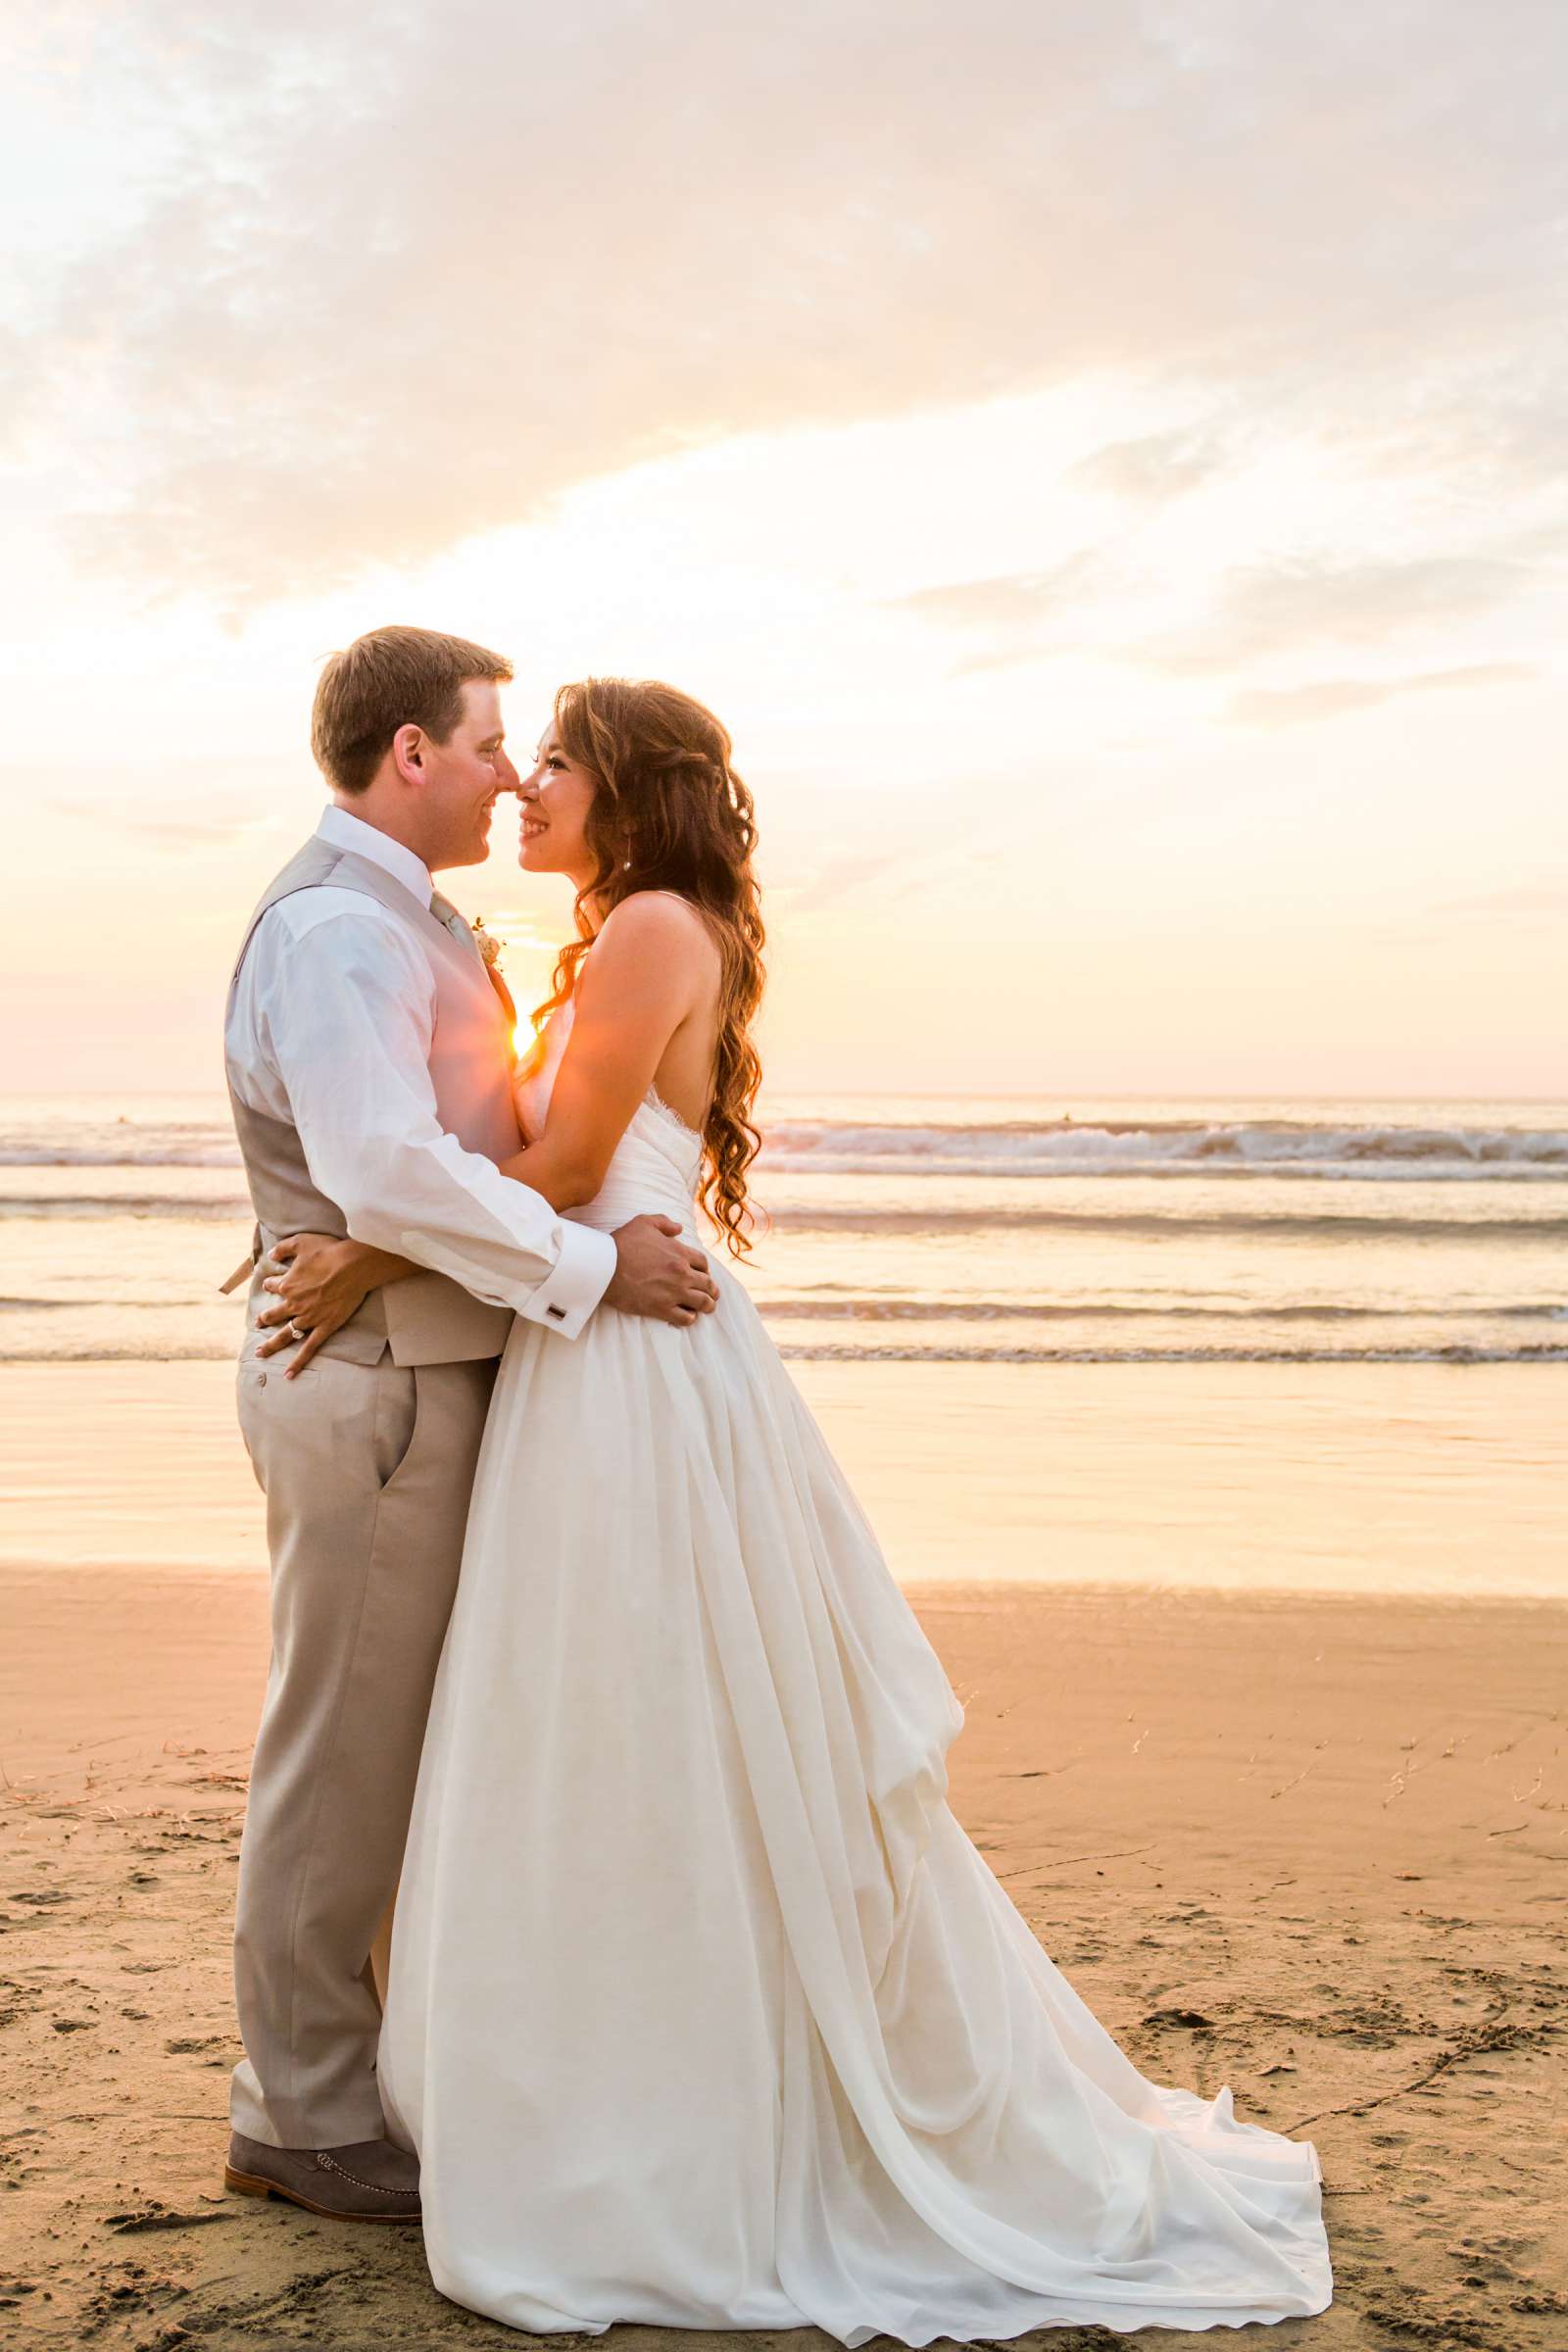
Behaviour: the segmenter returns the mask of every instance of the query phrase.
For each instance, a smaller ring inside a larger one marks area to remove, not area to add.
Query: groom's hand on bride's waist
[[[606,1303],[623,1312],[664,1320],[679,1327],[690,1327],[701,1313],[711,1312],[717,1301],[717,1288],[707,1254],[681,1236],[681,1229],[672,1219],[660,1215],[642,1215],[630,1221],[612,1234],[617,1255],[616,1270],[603,1297]]]

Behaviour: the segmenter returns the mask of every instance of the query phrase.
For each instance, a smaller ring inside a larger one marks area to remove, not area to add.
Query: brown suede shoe
[[[319,2216],[350,2221],[417,2224],[421,2219],[417,2159],[384,2139],[318,2150],[282,2149],[232,2132],[224,2185],[241,2193],[284,2199]]]

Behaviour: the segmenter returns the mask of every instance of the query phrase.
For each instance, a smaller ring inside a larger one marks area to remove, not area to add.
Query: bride
[[[1210,2100],[1144,2080],[1047,1958],[946,1805],[946,1751],[962,1719],[945,1677],[743,1287],[720,1271],[718,1308],[683,1332],[602,1308],[572,1345],[519,1320],[503,1360],[475,1483],[460,1589],[438,1675],[399,1898],[378,2073],[391,2129],[419,2154],[427,2259],[444,2294],[521,2330],[602,2330],[620,2321],[719,2330],[818,2326],[842,2341],[997,2338],[1054,2324],[1208,2328],[1319,2313],[1332,2294],[1315,2150],[1235,2119],[1228,2090]],[[752,806],[717,719],[666,685],[599,679],[564,688],[522,794],[521,865],[572,881],[579,937],[561,956],[547,1028],[516,1079],[525,1149],[506,1171],[595,1227],[662,1211],[695,1236],[698,1202],[731,1252],[744,1250],[761,961]],[[395,1278],[401,1262],[364,1253],[358,1282]]]

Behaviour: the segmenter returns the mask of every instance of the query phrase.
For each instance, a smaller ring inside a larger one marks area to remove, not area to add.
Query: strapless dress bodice
[[[702,1139],[650,1088],[616,1147],[600,1192],[590,1202],[564,1212],[570,1219],[604,1231],[614,1231],[639,1214],[662,1214],[676,1221],[691,1239],[698,1240],[696,1198],[703,1152]],[[569,1002],[554,1015],[534,1052],[519,1063],[514,1083],[516,1109],[525,1140],[533,1142],[543,1133],[555,1081],[570,1031],[574,1004]]]

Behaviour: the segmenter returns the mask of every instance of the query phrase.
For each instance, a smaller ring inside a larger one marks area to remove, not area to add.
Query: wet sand
[[[1568,1610],[1553,1603],[1011,1586],[921,1587],[913,1596],[969,1713],[955,1758],[954,1805],[1046,1945],[1147,2074],[1210,2093],[1228,2082],[1242,2117],[1313,2136],[1322,2154],[1339,2299],[1322,2319],[1243,2332],[1247,2340],[1342,2352],[1559,2352],[1568,2339],[1568,2155],[1561,2133],[1568,2005],[1568,1771],[1563,1763]],[[1,1570],[0,1783],[4,2264],[0,2334],[9,2345],[435,2347],[519,2340],[433,2295],[416,2232],[348,2230],[221,2192],[226,2075],[235,2056],[226,1942],[249,1744],[265,1668],[265,1586],[255,1572],[74,1567],[47,1559]],[[1128,2340],[1068,2328],[1037,2339],[1053,2352]],[[1160,2347],[1241,2340],[1150,2330]],[[648,2349],[688,2339],[628,2328]]]
[[[903,1580],[1553,1597],[1568,1600],[1568,1368],[1554,1365],[1329,1364],[1053,1364],[798,1361],[791,1365]],[[263,1513],[235,1428],[231,1364],[188,1362],[0,1364],[0,1562],[210,1569],[264,1567]]]

